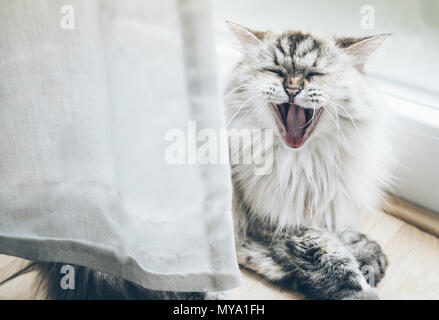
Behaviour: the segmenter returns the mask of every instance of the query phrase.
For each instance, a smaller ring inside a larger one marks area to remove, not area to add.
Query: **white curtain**
[[[230,172],[227,165],[172,165],[165,160],[165,152],[170,143],[164,137],[173,127],[185,131],[189,120],[196,120],[197,127],[217,129],[224,127],[222,103],[215,67],[215,55],[208,0],[100,0],[69,0],[67,8],[64,0],[0,0],[0,252],[39,261],[56,261],[87,266],[127,279],[151,289],[183,291],[225,290],[238,286],[240,279],[235,255],[232,225]]]

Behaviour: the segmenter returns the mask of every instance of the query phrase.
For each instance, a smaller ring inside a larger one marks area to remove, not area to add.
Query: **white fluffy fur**
[[[388,135],[388,120],[383,107],[369,88],[357,63],[365,56],[369,55],[383,40],[374,40],[377,45],[369,53],[359,46],[358,50],[337,48],[333,39],[323,39],[325,54],[318,60],[316,68],[326,75],[310,82],[295,99],[306,108],[324,107],[324,111],[314,131],[302,147],[294,149],[287,146],[281,136],[268,103],[281,103],[289,101],[280,77],[261,72],[262,67],[273,65],[271,53],[277,35],[268,32],[263,40],[242,40],[244,58],[231,73],[225,96],[227,117],[229,121],[229,128],[274,129],[275,135],[273,152],[274,168],[270,175],[255,175],[252,165],[237,164],[232,167],[235,190],[243,198],[235,200],[235,214],[240,218],[243,203],[252,216],[256,216],[280,228],[304,225],[324,227],[335,231],[351,226],[359,211],[372,212],[380,207],[383,191],[390,179],[388,168],[391,153]],[[305,65],[312,63],[316,57],[306,56],[294,62]],[[309,97],[313,93],[320,95],[319,102],[311,103]],[[234,30],[238,35],[245,30]],[[310,44],[304,43],[300,51]]]

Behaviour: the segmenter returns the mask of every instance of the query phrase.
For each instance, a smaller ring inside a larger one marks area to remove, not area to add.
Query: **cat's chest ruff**
[[[345,209],[339,207],[346,204],[346,199],[340,201],[343,196],[338,192],[340,185],[344,184],[343,177],[338,174],[332,164],[322,159],[311,158],[306,161],[302,158],[286,157],[281,158],[275,157],[272,173],[265,175],[253,175],[248,171],[238,170],[241,174],[241,181],[245,181],[241,188],[246,204],[251,209],[251,214],[277,225],[292,226],[306,224],[317,226],[325,226],[326,215],[331,215],[333,211]]]

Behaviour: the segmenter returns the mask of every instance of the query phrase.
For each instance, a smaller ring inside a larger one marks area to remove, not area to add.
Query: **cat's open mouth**
[[[272,104],[275,115],[276,121],[278,123],[280,131],[287,145],[293,148],[298,148],[302,146],[308,138],[314,129],[318,121],[323,110],[323,108],[313,109],[304,108],[293,103],[285,103],[281,104]]]

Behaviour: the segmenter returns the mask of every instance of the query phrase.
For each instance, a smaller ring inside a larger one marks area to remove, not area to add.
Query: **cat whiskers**
[[[324,96],[323,101],[324,99],[325,104],[328,104],[334,107],[335,112],[337,112],[337,108],[341,109],[343,112],[349,119],[352,123],[360,139],[364,141],[364,138],[360,132],[360,130],[358,127],[358,126],[355,121],[346,108],[328,99],[327,96]]]
[[[348,117],[352,123],[360,139],[364,141],[364,138],[359,129],[358,126],[355,121],[346,109],[342,106],[335,103],[332,104],[334,104],[336,108],[340,108]]]
[[[246,85],[244,84],[242,84],[236,87],[232,90],[227,93],[224,94],[224,97],[228,97],[233,93],[239,89],[241,89],[245,87]]]
[[[232,116],[227,123],[227,125],[228,127],[233,120],[239,113],[244,106],[246,104],[250,101],[256,98],[264,96],[262,94],[258,94],[258,95],[253,96],[249,98],[243,103],[238,107],[238,109]]]
[[[228,96],[224,96],[224,98],[225,100],[230,99],[237,98],[235,97],[240,97],[244,96],[244,97],[249,95],[249,92],[247,91],[242,91],[244,92],[240,92],[232,94]]]
[[[339,138],[338,133],[342,133],[341,134],[343,137],[345,142],[347,143],[347,141],[346,137],[341,129],[339,125],[338,118],[338,116],[335,110],[335,116],[337,120],[338,121],[335,121],[331,114],[331,113],[328,108],[324,107],[326,106],[324,105],[322,106],[327,113],[331,120],[333,122],[336,127],[337,131],[337,141]]]
[[[317,108],[313,108],[313,114],[310,120],[304,125],[298,128],[303,128],[305,127],[314,120],[316,109]]]
[[[250,112],[250,111],[260,109],[257,118],[258,122],[258,126],[259,126],[260,118],[259,118],[261,113],[263,109],[262,106],[266,103],[265,99],[260,99],[262,100],[260,104],[256,107],[249,107],[245,109],[242,113],[243,116]]]

